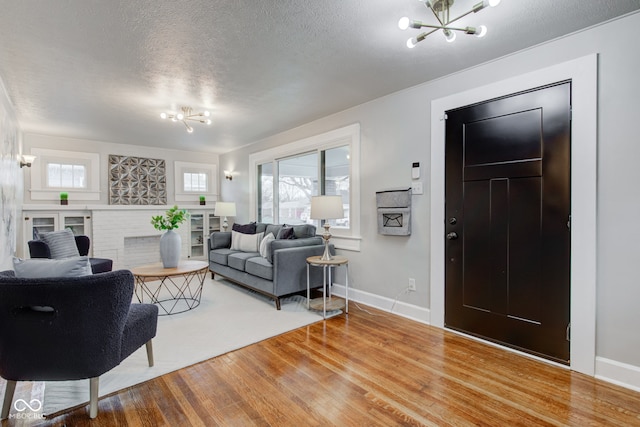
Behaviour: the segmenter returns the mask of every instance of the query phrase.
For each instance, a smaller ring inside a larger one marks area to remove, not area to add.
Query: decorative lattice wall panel
[[[167,200],[166,181],[166,168],[164,160],[125,156],[109,155],[109,203],[115,205],[166,205]]]

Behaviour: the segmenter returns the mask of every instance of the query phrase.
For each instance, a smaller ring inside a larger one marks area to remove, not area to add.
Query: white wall
[[[602,360],[620,362],[628,372],[640,373],[640,338],[636,329],[640,322],[640,311],[636,307],[640,292],[635,266],[640,262],[640,252],[637,248],[640,235],[640,200],[636,186],[640,179],[640,169],[636,165],[640,148],[634,121],[638,116],[637,101],[640,97],[640,84],[636,75],[640,65],[640,55],[632,41],[638,39],[634,29],[640,26],[640,13],[635,14],[447,77],[398,92],[257,142],[253,145],[221,156],[220,168],[235,170],[234,180],[222,182],[221,200],[232,199],[238,203],[238,221],[248,220],[248,155],[257,151],[305,138],[356,122],[360,122],[362,147],[361,164],[361,210],[362,252],[345,254],[350,258],[351,285],[364,295],[374,294],[381,303],[393,298],[406,286],[408,277],[416,278],[418,292],[401,295],[401,300],[414,305],[418,313],[429,310],[429,205],[428,182],[424,182],[425,195],[413,197],[412,235],[407,238],[378,235],[375,220],[375,191],[382,189],[410,185],[410,166],[413,161],[421,162],[423,182],[429,175],[430,101],[594,53],[599,54],[598,101],[598,148],[597,339],[596,354]]]
[[[15,111],[8,97],[2,81],[0,81],[0,231],[0,270],[12,269],[12,258],[15,252],[17,244],[17,230],[21,223],[19,219],[23,193],[23,186],[22,171],[19,167],[17,157],[20,152],[20,134],[18,125],[15,115]]]

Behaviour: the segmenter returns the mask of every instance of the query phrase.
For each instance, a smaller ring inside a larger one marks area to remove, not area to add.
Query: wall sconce
[[[20,156],[19,161],[20,168],[27,167],[31,167],[33,161],[34,161],[36,157],[37,156],[24,154]]]
[[[232,173],[230,171],[226,171],[225,169],[224,173],[225,175],[225,179],[230,180],[230,182],[233,178]]]

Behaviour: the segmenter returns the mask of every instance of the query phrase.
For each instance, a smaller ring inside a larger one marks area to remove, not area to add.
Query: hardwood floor
[[[395,425],[468,426],[640,426],[640,394],[578,373],[543,363],[439,329],[366,307],[367,313],[353,304],[348,318],[341,316],[311,325],[169,374],[100,399],[98,419],[90,420],[84,407],[47,420],[5,420],[1,426],[195,426],[391,426]],[[42,395],[41,383],[19,383],[15,398],[30,399]]]

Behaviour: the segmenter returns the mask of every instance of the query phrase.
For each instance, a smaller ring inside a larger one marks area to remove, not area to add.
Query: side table
[[[331,304],[331,286],[333,285],[332,278],[332,267],[344,266],[346,270],[345,289],[345,303],[344,305],[345,311],[348,315],[348,292],[349,284],[348,259],[343,256],[333,256],[331,260],[322,260],[320,256],[314,256],[306,258],[307,266],[307,307],[309,310],[312,306],[310,298],[310,267],[323,267],[323,289],[322,304],[323,318],[326,319],[327,307],[331,310],[343,308],[342,307]],[[329,306],[327,302],[327,294],[330,302]],[[313,308],[319,310],[319,303],[318,306]]]

